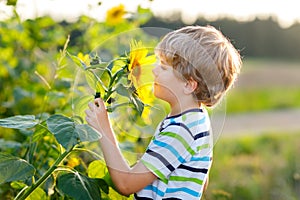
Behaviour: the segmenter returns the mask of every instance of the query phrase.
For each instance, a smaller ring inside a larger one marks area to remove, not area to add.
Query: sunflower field
[[[0,199],[132,199],[121,195],[115,190],[110,178],[97,141],[101,136],[86,124],[84,111],[87,107],[88,102],[93,101],[95,96],[102,97],[106,103],[122,151],[130,164],[134,164],[141,154],[149,141],[157,123],[166,112],[166,106],[153,98],[151,90],[152,81],[151,70],[155,61],[154,48],[159,38],[146,34],[146,30],[138,28],[153,16],[151,11],[139,6],[133,14],[126,11],[124,5],[121,4],[107,11],[105,21],[100,22],[93,18],[86,16],[81,16],[76,23],[58,22],[47,16],[22,21],[14,8],[14,16],[0,22],[0,47],[2,54],[0,61],[0,106]],[[7,1],[8,5],[16,6],[14,2]],[[167,30],[158,30],[163,34]]]
[[[0,195],[0,199],[9,200],[92,199],[133,199],[133,196],[123,196],[116,191],[110,177],[97,140],[102,137],[86,124],[84,111],[96,96],[104,99],[121,151],[131,166],[141,157],[155,130],[156,126],[168,112],[168,107],[165,103],[154,98],[151,91],[153,80],[151,71],[155,62],[154,49],[160,38],[171,30],[154,27],[142,27],[154,16],[150,9],[138,6],[134,12],[128,12],[125,6],[121,4],[109,9],[104,20],[82,15],[74,22],[58,21],[48,16],[39,17],[32,19],[22,20],[16,9],[17,0],[0,1],[0,6],[5,4],[13,9],[12,16],[0,20]],[[216,143],[208,188],[204,193],[203,200],[251,200],[256,199],[295,200],[300,198],[300,164],[299,159],[300,147],[299,130],[291,133],[287,132],[268,132],[261,135],[221,138]],[[227,114],[244,113],[266,109],[299,108],[299,87],[293,87],[288,89],[284,88],[244,90],[235,88],[227,100],[232,103],[227,107]],[[255,63],[244,61],[244,67],[251,69],[255,65],[258,69],[257,58],[253,58]],[[263,64],[273,67],[277,60]],[[296,68],[300,65],[292,63],[290,68]],[[288,68],[289,61],[282,66]],[[273,100],[280,100],[279,104]]]

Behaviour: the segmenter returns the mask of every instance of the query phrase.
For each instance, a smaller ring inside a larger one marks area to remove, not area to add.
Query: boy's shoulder
[[[176,133],[175,129],[176,130],[180,130],[181,129],[185,130],[194,138],[195,138],[197,133],[202,132],[209,131],[210,125],[210,121],[207,113],[205,109],[203,108],[194,108],[196,109],[191,109],[183,112],[177,115],[166,117],[162,122],[159,129],[159,132],[169,131],[175,130],[173,131]]]

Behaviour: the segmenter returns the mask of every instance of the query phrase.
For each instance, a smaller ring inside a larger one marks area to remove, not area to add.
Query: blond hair
[[[210,107],[215,105],[224,95],[232,85],[240,71],[241,63],[241,58],[239,53],[227,38],[223,36],[223,34],[212,26],[188,26],[168,33],[156,47],[156,53],[158,57],[166,62],[174,68],[180,74],[180,78],[187,80],[192,80],[196,81],[198,85],[194,92],[194,95],[198,102]]]

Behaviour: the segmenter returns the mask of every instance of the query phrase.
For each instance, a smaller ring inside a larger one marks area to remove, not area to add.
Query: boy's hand
[[[93,101],[95,102],[90,102],[88,105],[89,107],[90,108],[85,111],[86,115],[86,120],[89,125],[93,127],[98,131],[103,134],[108,130],[110,129],[110,123],[108,117],[108,116],[105,105],[102,99],[98,98]]]

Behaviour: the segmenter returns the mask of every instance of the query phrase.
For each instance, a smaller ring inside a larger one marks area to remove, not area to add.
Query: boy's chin
[[[153,93],[156,98],[160,98],[155,89],[154,89]]]
[[[158,91],[154,89],[153,93],[155,97],[163,100],[162,97]]]
[[[154,96],[159,99],[164,101],[169,102],[168,99],[168,97],[164,94],[159,93],[161,92],[155,92],[154,90]]]

